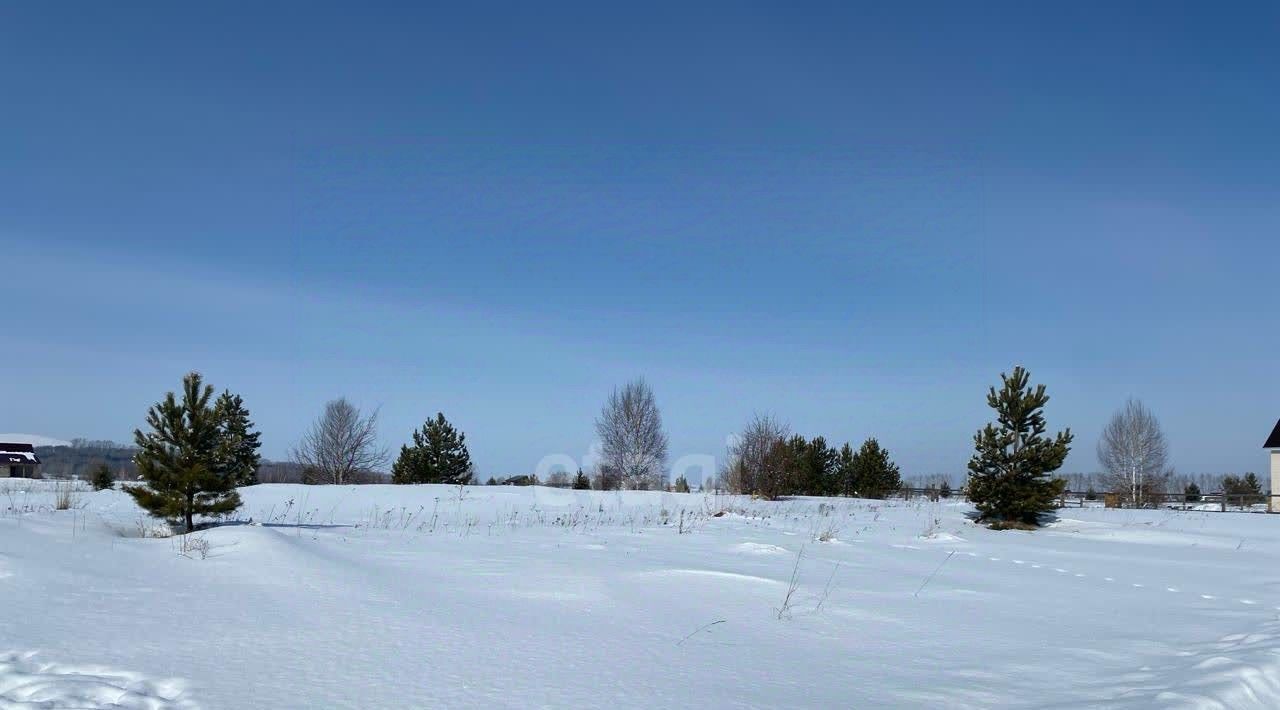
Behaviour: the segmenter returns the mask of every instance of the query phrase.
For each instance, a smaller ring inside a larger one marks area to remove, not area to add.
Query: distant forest
[[[34,449],[41,461],[40,475],[45,478],[78,478],[87,481],[96,467],[105,464],[117,480],[132,480],[138,478],[138,471],[132,459],[139,449],[132,446],[104,440],[73,439],[70,446],[39,446]],[[302,483],[302,467],[295,463],[263,460],[258,471],[259,483]]]

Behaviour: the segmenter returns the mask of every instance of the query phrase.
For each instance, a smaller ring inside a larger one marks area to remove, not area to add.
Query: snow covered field
[[[0,489],[0,708],[91,707],[166,708],[650,707],[1280,707],[1280,516],[1191,512],[1071,509],[1049,528],[1033,533],[988,531],[969,522],[966,503],[801,499],[774,503],[698,494],[584,492],[539,488],[413,486],[317,487],[266,485],[244,489],[240,521],[181,538],[142,537],[150,523],[121,491],[79,492],[69,510],[55,510],[54,482],[9,480]]]

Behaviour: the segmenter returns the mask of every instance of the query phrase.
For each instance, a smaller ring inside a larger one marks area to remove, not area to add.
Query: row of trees
[[[790,432],[789,427],[772,416],[757,414],[735,439],[728,452],[728,463],[721,473],[721,482],[732,493],[751,493],[771,500],[787,495],[856,495],[864,497],[882,497],[901,487],[900,470],[875,438],[867,439],[855,453],[848,442],[838,449],[829,445],[824,437],[807,438]]]
[[[260,442],[241,396],[225,391],[214,401],[212,388],[195,372],[184,377],[181,400],[172,392],[148,411],[148,431],[135,430],[136,464],[145,485],[127,489],[144,509],[192,529],[194,516],[227,514],[240,506],[236,487],[256,483]],[[1050,436],[1043,409],[1049,400],[1044,385],[1031,386],[1028,371],[1018,366],[986,395],[996,418],[976,433],[965,492],[983,520],[1000,527],[1035,525],[1041,514],[1052,509],[1067,482],[1054,476],[1069,454],[1073,438],[1069,429]],[[731,445],[719,482],[730,491],[774,499],[788,495],[834,495],[882,497],[901,488],[900,470],[876,439],[870,437],[855,451],[848,442],[836,449],[823,437],[806,438],[770,415],[756,415]],[[650,489],[665,486],[668,441],[653,391],[642,378],[612,391],[594,424],[603,449],[594,480],[581,471],[555,484],[575,487]],[[345,398],[331,401],[294,448],[291,456],[308,483],[360,483],[389,460],[388,452],[377,444],[377,411],[365,415]],[[1168,447],[1157,420],[1139,401],[1131,400],[1108,424],[1097,447],[1110,489],[1138,505],[1162,491],[1169,478]],[[417,429],[391,466],[391,481],[402,484],[435,483],[462,485],[474,482],[474,469],[464,436],[440,413]],[[1233,491],[1260,494],[1260,485],[1255,477],[1224,482]],[[677,491],[690,489],[683,476],[674,483]]]
[[[820,436],[809,439],[791,432],[787,426],[770,415],[756,415],[728,450],[728,463],[720,473],[720,483],[731,492],[752,494],[771,499],[787,495],[860,495],[879,498],[901,487],[900,471],[875,439],[869,439],[855,452],[848,443],[837,449]],[[602,489],[652,489],[665,487],[668,441],[654,393],[644,379],[637,379],[611,392],[594,424],[601,443],[601,457],[592,487]],[[673,489],[687,491],[689,485],[683,476],[674,481]],[[580,470],[576,483],[587,480]]]

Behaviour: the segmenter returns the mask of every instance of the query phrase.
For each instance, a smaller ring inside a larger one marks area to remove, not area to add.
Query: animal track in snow
[[[1043,565],[1020,559],[1013,559],[1005,560],[999,557],[992,556],[985,558],[992,562],[1008,561],[1016,565],[1028,566],[1032,569],[1042,569]],[[1076,578],[1088,578],[1088,574],[1073,572],[1067,568],[1051,567],[1054,572],[1062,574],[1069,574]],[[1173,586],[1165,586],[1163,590],[1169,593],[1181,593],[1183,589]],[[1237,599],[1236,602],[1246,605],[1257,605],[1256,600],[1246,599]],[[1213,594],[1198,594],[1201,599],[1212,601],[1219,598]],[[889,545],[896,548],[918,550],[922,548],[908,545]],[[1134,582],[1129,585],[1136,589],[1145,589],[1147,584]],[[1113,583],[1117,581],[1114,577],[1107,576],[1099,578],[1104,582]],[[982,558],[979,554],[968,552],[960,553],[956,553],[975,558]],[[1276,606],[1275,610],[1280,612],[1280,606]],[[1159,589],[1159,584],[1154,588]]]

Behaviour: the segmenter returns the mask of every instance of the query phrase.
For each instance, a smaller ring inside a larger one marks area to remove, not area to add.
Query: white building
[[[1271,450],[1270,457],[1271,464],[1270,491],[1269,505],[1268,510],[1272,512],[1280,512],[1280,498],[1275,497],[1280,495],[1280,422],[1278,423],[1263,447]]]

